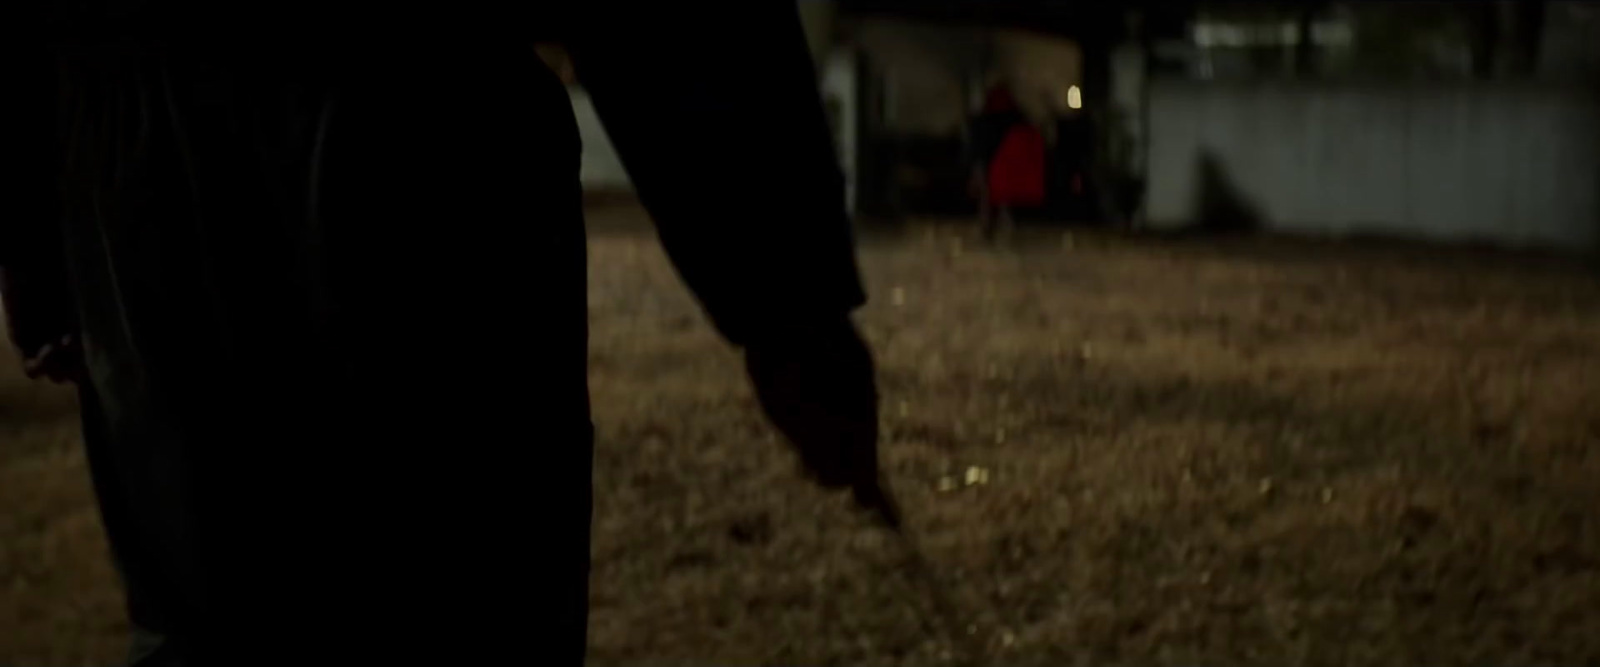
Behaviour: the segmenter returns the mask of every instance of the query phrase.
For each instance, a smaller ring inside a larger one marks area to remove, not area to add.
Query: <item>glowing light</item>
[[[1067,94],[1067,103],[1069,108],[1074,109],[1078,109],[1082,108],[1082,100],[1080,88],[1074,85],[1069,87]]]

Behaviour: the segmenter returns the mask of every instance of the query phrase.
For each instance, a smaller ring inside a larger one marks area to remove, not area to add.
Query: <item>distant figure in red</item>
[[[993,88],[988,92],[983,110],[973,122],[971,133],[971,160],[973,164],[973,185],[979,199],[979,214],[986,237],[995,238],[1003,225],[1008,228],[1013,224],[1012,207],[1038,207],[1045,202],[1045,142],[1043,136],[1020,111],[1009,88],[1002,85]]]

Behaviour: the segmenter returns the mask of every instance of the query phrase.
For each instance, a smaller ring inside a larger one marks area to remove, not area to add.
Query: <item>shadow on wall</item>
[[[1261,231],[1265,221],[1259,208],[1245,197],[1230,177],[1219,158],[1210,150],[1204,150],[1200,153],[1197,166],[1198,170],[1197,215],[1195,230],[1214,233],[1245,233]]]

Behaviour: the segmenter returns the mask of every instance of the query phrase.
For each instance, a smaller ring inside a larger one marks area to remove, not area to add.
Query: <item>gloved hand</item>
[[[74,382],[80,379],[83,367],[82,351],[76,335],[68,334],[54,342],[46,344],[35,350],[23,351],[23,365],[25,374],[31,379],[43,378],[58,383]]]
[[[12,272],[0,269],[0,301],[4,304],[7,333],[22,359],[25,374],[32,379],[45,378],[55,382],[70,382],[78,379],[83,364],[81,346],[70,313],[70,296],[66,289],[50,283],[58,289],[46,290],[37,285],[20,281]]]
[[[872,354],[847,316],[835,320],[791,329],[746,344],[745,365],[764,413],[792,444],[809,474],[822,486],[832,489],[850,488],[861,505],[881,513],[893,525],[898,518],[880,479],[878,452],[878,403]]]

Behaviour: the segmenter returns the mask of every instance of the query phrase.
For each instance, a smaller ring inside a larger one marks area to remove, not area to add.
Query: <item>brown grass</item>
[[[592,242],[592,387],[598,436],[591,656],[592,664],[934,664],[944,657],[996,664],[1573,664],[1600,661],[1600,453],[1600,282],[1560,261],[1473,252],[1269,241],[1191,242],[1029,231],[1001,250],[984,247],[950,227],[927,226],[895,239],[868,239],[861,253],[874,300],[859,317],[879,354],[888,468],[935,577],[924,580],[905,567],[905,548],[793,474],[793,461],[758,416],[735,355],[713,335],[648,234],[612,229]],[[76,439],[69,394],[23,383],[8,360],[0,375],[0,664],[78,664],[117,656],[122,625]],[[932,581],[951,599],[957,620],[936,613]],[[987,484],[964,484],[969,466],[988,471]]]

